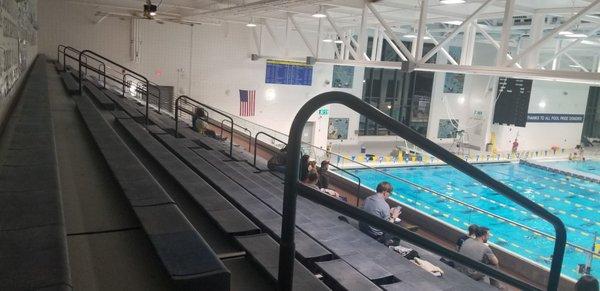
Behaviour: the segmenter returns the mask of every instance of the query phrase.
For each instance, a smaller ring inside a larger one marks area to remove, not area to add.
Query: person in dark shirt
[[[275,155],[268,160],[267,165],[269,169],[269,170],[278,172],[285,173],[286,169],[287,161],[287,148],[285,147],[280,150],[280,152]]]
[[[575,291],[598,291],[599,289],[599,283],[597,279],[589,275],[584,275],[579,279],[575,285]]]
[[[308,155],[304,155],[301,157],[300,168],[300,181],[305,181],[307,177],[307,175],[309,171],[309,162],[310,156]]]
[[[468,227],[468,235],[464,235],[459,238],[456,243],[457,247],[457,251],[460,251],[460,249],[463,243],[469,238],[475,238],[475,233],[477,232],[478,226],[474,224],[473,224]]]
[[[321,165],[318,171],[319,175],[319,181],[318,186],[323,189],[329,189],[329,181],[326,173],[327,173],[329,165],[329,161],[325,160],[321,162]]]

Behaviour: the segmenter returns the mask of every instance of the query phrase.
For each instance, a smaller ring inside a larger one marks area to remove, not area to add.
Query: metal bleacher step
[[[246,236],[238,236],[236,239],[253,259],[259,263],[267,274],[276,281],[278,277],[279,253],[279,244],[269,236],[265,234],[258,234],[260,235]],[[323,290],[330,290],[329,288],[299,262],[295,259],[294,271],[293,290],[303,291],[306,290],[314,291]]]
[[[86,92],[89,93],[100,106],[103,109],[110,110],[114,110],[115,108],[115,103],[102,92],[98,87],[87,80],[83,81],[83,87]]]
[[[60,74],[61,76],[66,89],[69,94],[76,94],[79,90],[79,85],[78,83],[72,75],[67,71],[62,71]]]
[[[232,234],[250,234],[260,232],[259,228],[253,223],[230,203],[226,199],[170,152],[151,135],[138,123],[132,119],[128,118],[118,118],[116,123],[121,126],[144,148],[146,152],[156,160],[169,174],[196,202],[219,226],[225,233]]]
[[[210,285],[213,290],[229,290],[230,282],[230,272],[184,215],[166,192],[107,122],[92,102],[89,97],[85,95],[76,96],[76,104],[81,116],[107,163],[115,178],[119,184],[138,218],[166,271],[177,286],[183,289],[200,289]]]
[[[339,259],[330,261],[316,263],[319,268],[324,272],[326,280],[330,281],[339,288],[345,290],[381,290],[380,288],[357,271],[344,261]]]
[[[71,290],[71,272],[68,255],[65,226],[59,188],[58,171],[49,102],[46,68],[46,56],[39,55],[30,69],[30,73],[24,83],[16,106],[9,118],[7,129],[3,133],[8,146],[3,149],[0,161],[0,242],[0,290]]]

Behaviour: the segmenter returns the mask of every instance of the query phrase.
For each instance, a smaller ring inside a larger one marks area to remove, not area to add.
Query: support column
[[[560,62],[561,55],[559,55],[553,59],[552,64],[552,70],[557,70],[558,66],[559,66]],[[555,55],[561,50],[562,44],[562,40],[557,40],[556,42],[555,51]]]
[[[368,17],[368,9],[365,1],[365,4],[362,11],[361,23],[358,40],[359,48],[358,47],[359,56],[362,60],[366,60],[366,56],[368,40],[368,29],[367,25]]]
[[[531,42],[535,42],[535,41],[540,39],[543,35],[543,30],[545,23],[545,13],[535,13],[532,19],[532,23],[530,31],[530,37]],[[530,54],[525,57],[525,62],[524,66],[529,69],[536,69],[539,63],[539,59],[540,49],[536,47]]]
[[[497,63],[496,61],[497,66],[501,66],[507,61],[506,56],[509,50],[509,44],[513,22],[514,8],[515,4],[515,0],[506,0],[501,36],[500,47],[497,56]]]
[[[424,39],[426,35],[427,14],[428,10],[428,6],[429,0],[421,0],[421,7],[419,20],[418,25],[418,31],[415,50],[411,51],[417,62],[422,58],[423,54]],[[510,0],[513,1],[515,0]]]
[[[472,65],[474,45],[475,45],[476,31],[474,24],[478,21],[474,18],[472,23],[468,23],[464,26],[464,30],[461,55],[460,65],[465,65],[469,66]]]

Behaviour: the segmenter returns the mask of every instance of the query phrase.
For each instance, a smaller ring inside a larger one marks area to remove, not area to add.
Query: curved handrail
[[[87,64],[87,57],[88,59],[87,55],[84,60],[86,62],[85,71],[86,76],[89,68],[90,69],[95,72],[97,73],[99,78],[103,75],[103,88],[106,88],[106,67],[104,63],[100,60],[90,55],[90,59],[92,59],[98,62],[99,64],[98,69],[91,67]],[[76,54],[80,54],[80,51],[70,46],[58,45],[63,47],[63,69],[66,70],[66,57],[68,57],[73,60],[77,62],[78,60],[77,58],[67,53],[67,50]]]
[[[66,45],[59,44],[57,47],[57,63],[60,64],[60,58],[61,48],[64,48],[65,46]],[[63,67],[62,69],[64,69],[64,64]]]
[[[179,119],[179,113],[180,109],[179,104],[181,99],[184,97],[186,102],[190,102],[212,110],[213,111],[221,115],[222,115],[230,120],[233,125],[234,123],[233,119],[219,110],[210,106],[195,100],[186,95],[180,95],[175,101],[175,136],[178,137]],[[230,144],[229,155],[233,160],[233,126],[231,126],[230,131]]]
[[[295,247],[294,243],[296,202],[299,187],[303,195],[353,218],[364,221],[373,226],[400,236],[404,239],[434,252],[440,253],[457,262],[478,270],[520,288],[529,289],[536,289],[535,287],[494,268],[468,258],[452,250],[448,249],[392,223],[388,222],[347,204],[330,197],[318,197],[317,191],[299,183],[300,150],[303,128],[310,116],[318,109],[326,105],[335,103],[343,105],[357,112],[382,125],[401,137],[414,144],[455,168],[527,209],[553,225],[555,232],[555,242],[547,289],[552,291],[557,290],[559,283],[566,242],[566,230],[562,221],[544,208],[451,153],[442,147],[360,99],[350,94],[342,92],[327,92],[318,95],[309,101],[300,109],[291,126],[288,145],[288,155],[284,190],[282,232],[280,248],[278,284],[279,290],[292,290]]]
[[[109,59],[90,50],[83,50],[79,55],[79,78],[81,81],[82,75],[81,71],[82,67],[82,58],[88,55],[88,54],[94,56],[103,60],[126,71],[130,72],[130,73],[139,77],[143,80],[147,89],[149,86],[149,82],[147,78],[140,74]],[[149,102],[148,93],[146,90],[146,104],[145,125],[147,126],[149,122]],[[79,92],[82,92],[82,83],[80,80],[79,85]],[[87,66],[87,61],[86,64]]]
[[[258,136],[262,134],[263,135],[267,136],[284,144],[287,145],[287,143],[267,133],[261,131],[257,133],[254,138],[255,143],[254,148],[254,155],[253,166],[256,167],[257,155],[257,150]]]
[[[252,132],[247,128],[241,126],[237,124],[233,124],[232,122],[232,126],[236,126],[241,129],[249,133],[248,137],[249,139],[248,143],[249,145],[248,151],[250,152],[251,150],[252,136]],[[220,135],[222,138],[223,129],[225,120],[226,121],[231,121],[228,119],[223,119],[221,122],[221,130]]]

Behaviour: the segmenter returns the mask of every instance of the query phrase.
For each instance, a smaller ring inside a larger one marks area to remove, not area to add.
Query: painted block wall
[[[36,56],[38,51],[37,41],[31,44],[30,40],[24,41],[26,37],[21,30],[17,39],[3,35],[4,30],[8,27],[0,27],[0,43],[3,51],[0,54],[0,81],[1,92],[0,95],[0,127],[3,125],[14,102],[17,90],[21,85],[25,78],[25,73],[27,72]],[[18,5],[14,0],[5,0],[2,7],[9,7],[10,11],[3,8],[0,9],[1,16],[9,18],[16,25],[31,27],[31,19],[22,15],[17,11],[31,11],[34,21],[37,16],[36,10],[37,4],[37,0],[30,0],[27,2],[23,2]],[[10,50],[15,52],[13,60],[6,60],[4,52]],[[19,5],[30,5],[27,10],[19,9]],[[12,66],[5,68],[7,63],[12,63]],[[19,40],[26,43],[19,46]]]

